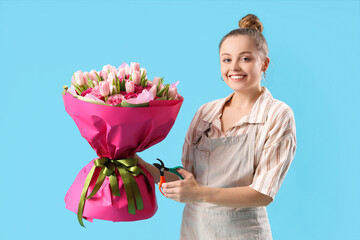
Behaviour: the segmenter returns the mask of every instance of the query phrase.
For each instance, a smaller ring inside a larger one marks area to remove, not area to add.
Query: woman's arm
[[[160,181],[160,173],[158,168],[157,168],[153,165],[146,162],[140,157],[139,157],[136,153],[134,157],[138,159],[138,163],[144,167],[153,177],[156,184],[158,184]],[[178,176],[174,174],[169,172],[165,172],[164,174],[167,182],[171,182],[174,181],[179,180],[179,178]]]
[[[200,186],[195,179],[191,173],[183,169],[179,169],[178,172],[183,175],[186,179],[163,184],[163,191],[166,197],[170,198],[176,201],[185,203],[194,202],[207,202],[212,203],[218,205],[236,208],[244,208],[251,207],[266,206],[274,200],[269,196],[263,194],[247,186],[242,187],[226,188],[217,188]]]

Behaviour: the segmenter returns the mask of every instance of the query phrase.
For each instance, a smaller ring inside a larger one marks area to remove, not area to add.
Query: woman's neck
[[[233,108],[242,109],[252,108],[252,107],[255,103],[261,94],[262,94],[263,90],[261,86],[255,88],[249,89],[243,92],[237,91],[236,90],[233,96],[228,103],[228,106]]]

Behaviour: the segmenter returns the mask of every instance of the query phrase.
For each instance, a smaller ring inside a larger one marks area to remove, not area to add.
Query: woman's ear
[[[265,72],[268,68],[270,60],[269,57],[266,57],[263,63],[261,71]]]

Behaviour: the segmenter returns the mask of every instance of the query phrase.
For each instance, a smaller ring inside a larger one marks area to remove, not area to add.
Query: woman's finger
[[[181,180],[177,180],[179,181],[167,182],[162,184],[162,187],[165,188],[172,188],[180,186],[180,181],[183,181]]]

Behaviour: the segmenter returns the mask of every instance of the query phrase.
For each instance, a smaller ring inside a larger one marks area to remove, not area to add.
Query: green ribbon
[[[134,177],[139,175],[141,173],[146,177],[145,173],[141,168],[137,166],[138,159],[134,158],[114,160],[107,158],[99,158],[94,160],[94,165],[87,176],[84,185],[81,195],[78,207],[78,213],[77,211],[78,220],[81,226],[85,227],[83,223],[82,217],[84,208],[85,200],[93,197],[98,191],[102,185],[107,175],[109,177],[111,190],[114,196],[120,196],[119,186],[116,175],[116,169],[117,169],[122,179],[126,194],[128,205],[128,212],[131,214],[136,214],[136,210],[143,210],[143,203],[140,191]],[[101,168],[94,187],[91,193],[86,197],[87,192],[94,173],[96,168]]]

